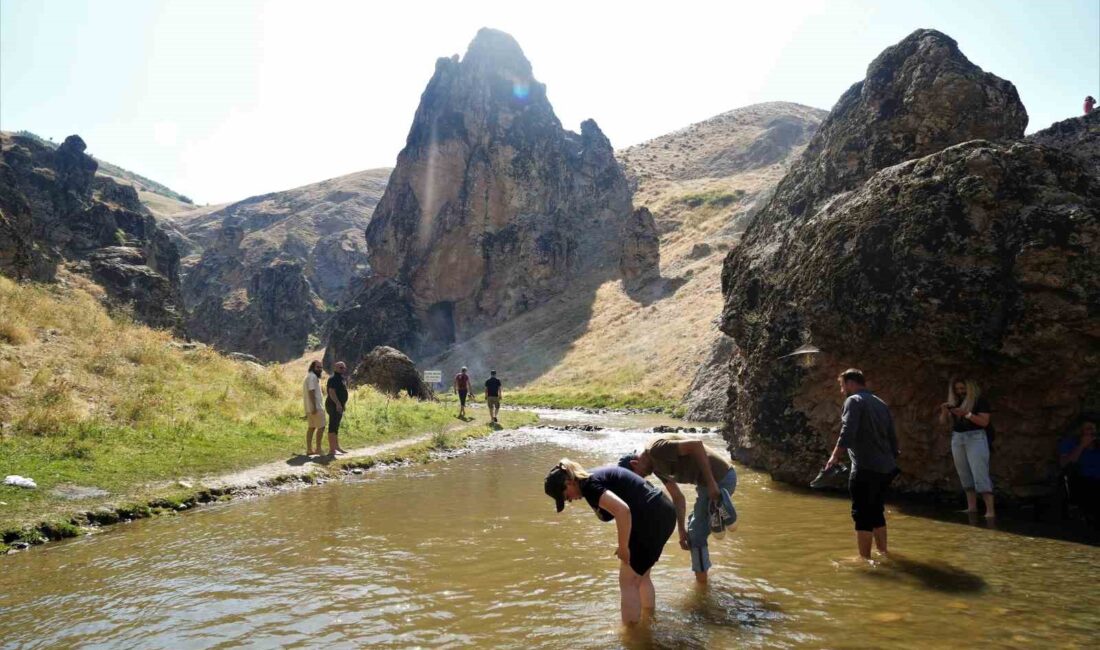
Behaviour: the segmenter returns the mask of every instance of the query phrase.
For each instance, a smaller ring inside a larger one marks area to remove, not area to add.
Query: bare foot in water
[[[994,519],[995,517],[995,512],[988,512],[984,515],[986,519]]]

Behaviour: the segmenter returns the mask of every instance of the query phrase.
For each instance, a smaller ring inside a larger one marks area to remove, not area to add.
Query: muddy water
[[[1100,615],[1100,549],[917,515],[889,512],[891,541],[901,557],[873,567],[854,563],[847,501],[784,488],[758,473],[742,469],[735,499],[741,519],[739,531],[712,545],[713,583],[705,593],[692,587],[688,555],[671,542],[654,572],[659,611],[651,628],[626,635],[618,627],[614,529],[575,504],[558,516],[540,488],[544,471],[564,454],[594,466],[641,444],[659,418],[558,412],[544,416],[543,424],[592,423],[614,428],[598,432],[522,431],[482,441],[476,452],[433,465],[376,472],[358,480],[198,510],[178,517],[136,522],[97,535],[0,559],[0,648],[104,647],[123,648],[439,646],[530,647],[862,647],[920,648],[980,645],[998,647],[1082,647],[1095,643]]]

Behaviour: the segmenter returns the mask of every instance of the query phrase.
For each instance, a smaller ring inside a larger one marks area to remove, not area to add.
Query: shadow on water
[[[735,593],[719,584],[713,584],[708,588],[695,588],[676,606],[676,615],[659,612],[650,620],[640,625],[622,629],[622,644],[628,648],[706,648],[711,646],[715,629],[731,631],[767,627],[784,616],[779,606],[756,597]]]
[[[998,517],[992,520],[970,513],[960,512],[963,505],[961,493],[958,503],[918,496],[895,496],[887,501],[888,508],[907,516],[924,518],[945,523],[978,527],[1010,534],[1083,544],[1100,547],[1100,531],[1080,519],[1049,519],[1037,520],[1034,512],[1029,509],[998,505]],[[772,480],[768,488],[775,491],[845,500],[849,499],[846,489],[824,489],[818,490]]]
[[[930,561],[914,559],[894,552],[887,557],[868,566],[867,575],[876,579],[914,582],[925,589],[949,593],[977,593],[983,591],[987,585],[984,579],[975,574],[946,562],[937,560]]]

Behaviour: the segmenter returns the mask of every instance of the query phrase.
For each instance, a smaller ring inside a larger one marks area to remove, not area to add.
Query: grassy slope
[[[0,475],[17,474],[36,479],[39,490],[0,486],[0,530],[110,503],[116,504],[149,499],[179,478],[194,479],[282,459],[304,450],[299,369],[257,366],[227,359],[205,348],[184,350],[168,335],[107,314],[95,297],[96,287],[70,275],[64,285],[18,285],[0,276],[0,456]],[[439,431],[454,421],[451,406],[388,398],[368,389],[354,391],[345,421],[343,443],[350,448],[384,442],[426,432]],[[55,487],[67,484],[107,489],[109,497],[67,501],[52,493]]]

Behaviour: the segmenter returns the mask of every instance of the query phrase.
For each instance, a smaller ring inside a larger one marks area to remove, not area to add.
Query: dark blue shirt
[[[1076,464],[1079,472],[1081,476],[1100,479],[1100,451],[1095,443],[1091,447],[1084,449],[1080,455]],[[1058,454],[1070,454],[1077,446],[1079,442],[1079,438],[1075,437],[1066,437],[1060,443],[1058,449]]]
[[[892,473],[896,468],[896,458],[898,454],[897,438],[891,413],[884,402],[868,390],[863,389],[845,399],[841,420],[840,446],[847,449],[851,460],[853,473],[862,468],[881,473]]]
[[[581,493],[602,521],[609,521],[614,518],[610,513],[599,507],[599,501],[604,492],[611,491],[627,504],[634,516],[645,511],[650,502],[662,498],[663,494],[661,490],[633,472],[617,466],[611,465],[593,470],[589,478],[581,483]]]

